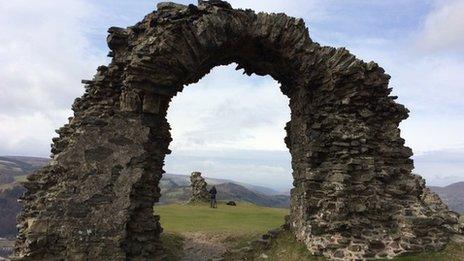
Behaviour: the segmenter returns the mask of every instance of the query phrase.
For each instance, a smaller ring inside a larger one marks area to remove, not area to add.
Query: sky
[[[392,76],[390,86],[394,88],[393,94],[411,111],[410,118],[401,123],[402,136],[415,153],[415,172],[426,178],[427,184],[441,186],[464,180],[464,0],[393,0],[389,1],[349,0],[230,0],[234,8],[248,8],[265,12],[281,12],[304,19],[312,39],[320,44],[347,48],[360,59],[377,62]],[[57,135],[53,131],[63,125],[72,114],[71,105],[74,99],[83,94],[84,89],[79,80],[92,78],[98,65],[109,64],[106,29],[112,26],[126,27],[134,24],[156,8],[157,1],[61,0],[0,0],[0,155],[22,155],[47,157],[50,151],[51,138]],[[203,172],[205,177],[226,178],[269,187],[282,191],[292,186],[290,156],[283,141],[285,124],[289,119],[288,99],[280,92],[278,83],[270,77],[246,76],[230,65],[215,68],[198,83],[186,86],[185,90],[173,99],[168,115],[174,141],[169,145],[173,153],[166,158],[165,170],[171,173],[188,174],[195,170]],[[177,1],[181,3],[196,3],[196,1]]]

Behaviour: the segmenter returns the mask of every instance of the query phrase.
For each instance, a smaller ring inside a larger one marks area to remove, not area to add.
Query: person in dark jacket
[[[217,191],[214,185],[210,190],[209,192],[210,194],[210,207],[213,208],[217,208],[217,204],[216,197]]]

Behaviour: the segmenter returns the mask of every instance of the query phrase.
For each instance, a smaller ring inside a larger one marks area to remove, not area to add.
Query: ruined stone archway
[[[323,47],[311,40],[303,21],[281,14],[255,14],[252,10],[233,10],[228,3],[215,0],[187,6],[164,3],[134,26],[127,28],[110,28],[108,39],[112,61],[108,66],[100,66],[93,80],[85,82],[87,92],[73,103],[74,117],[58,131],[59,137],[53,139],[51,164],[31,176],[25,185],[28,190],[24,197],[25,207],[19,218],[20,234],[16,243],[15,255],[25,260],[65,259],[70,260],[127,260],[162,259],[163,252],[159,237],[162,230],[157,216],[153,216],[153,206],[160,196],[158,182],[163,172],[162,167],[171,139],[166,114],[171,98],[187,84],[196,82],[214,67],[235,62],[249,74],[270,75],[281,84],[281,91],[290,98],[291,120],[286,126],[287,134],[285,141],[292,156],[294,185],[289,223],[297,238],[305,243],[312,252],[334,258],[354,258],[378,256],[392,256],[405,252],[441,248],[448,242],[449,234],[458,232],[457,215],[451,212],[426,188],[422,179],[412,174],[411,150],[405,147],[398,128],[399,122],[407,117],[408,110],[395,102],[388,84],[389,77],[375,62],[365,63],[342,48]]]

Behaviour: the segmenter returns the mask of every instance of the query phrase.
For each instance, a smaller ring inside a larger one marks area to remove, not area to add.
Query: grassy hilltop
[[[249,203],[239,202],[236,207],[228,206],[220,202],[217,209],[212,209],[206,204],[193,205],[179,204],[156,206],[155,213],[160,216],[161,224],[164,229],[162,239],[169,255],[168,260],[179,260],[185,255],[191,258],[185,260],[207,260],[200,258],[206,255],[217,256],[226,251],[233,253],[225,260],[273,260],[277,261],[284,260],[288,261],[307,260],[325,260],[324,258],[312,256],[303,244],[296,241],[289,231],[281,233],[273,240],[269,249],[255,248],[251,254],[243,255],[240,250],[248,246],[250,241],[258,239],[262,234],[283,224],[284,218],[288,213],[288,209],[261,207]],[[392,260],[411,261],[459,261],[464,260],[464,244],[451,243],[444,251],[424,253],[396,258]],[[197,251],[196,248],[203,248]],[[238,252],[238,256],[234,253]]]
[[[198,232],[196,231],[219,233],[227,233],[232,231],[235,233],[263,233],[270,229],[278,227],[283,224],[284,216],[289,213],[289,209],[270,208],[257,206],[252,204],[239,202],[237,206],[229,206],[222,203],[218,203],[218,208],[214,209],[210,208],[207,204],[192,205],[180,204],[167,205],[155,207],[155,213],[161,216],[161,223],[165,231],[174,232]]]
[[[188,260],[205,260],[205,256],[212,258],[221,256],[228,249],[246,244],[247,241],[257,238],[263,233],[272,228],[279,227],[283,222],[284,218],[288,213],[288,209],[282,209],[263,207],[257,206],[249,203],[239,202],[237,206],[229,206],[222,202],[218,202],[218,208],[212,210],[208,204],[176,204],[156,206],[155,213],[160,216],[161,224],[164,230],[162,237],[163,242],[169,255],[168,260],[178,260],[185,256],[191,258]]]

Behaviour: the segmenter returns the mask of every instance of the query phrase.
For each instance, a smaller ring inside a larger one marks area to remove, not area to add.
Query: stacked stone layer
[[[223,0],[199,1],[199,6],[162,3],[139,23],[126,29],[113,27],[109,29],[108,44],[112,61],[108,66],[100,66],[93,79],[84,81],[87,92],[73,103],[74,117],[56,132],[60,135],[53,139],[51,164],[30,176],[25,185],[28,191],[23,198],[25,208],[18,220],[20,233],[16,242],[15,257],[24,260],[163,260],[163,251],[159,236],[162,231],[158,216],[153,215],[152,207],[159,199],[158,181],[162,175],[165,155],[170,153],[168,146],[171,140],[166,114],[171,99],[187,85],[196,82],[216,66],[234,62],[248,74],[269,75],[280,83],[282,92],[290,98],[291,120],[286,126],[287,136],[285,140],[292,156],[294,184],[289,224],[299,240],[303,241],[313,253],[336,259],[358,259],[374,257],[391,257],[402,253],[443,248],[453,233],[460,233],[457,215],[449,210],[433,193],[426,189],[423,179],[411,173],[413,166],[411,149],[405,147],[397,125],[408,116],[408,110],[396,102],[388,85],[389,76],[375,62],[365,63],[344,49],[321,46],[311,40],[303,21],[281,14],[255,13],[251,10],[236,10]]]
[[[210,195],[207,189],[207,184],[204,178],[202,177],[200,172],[192,172],[190,178],[191,185],[192,189],[192,194],[189,203],[194,203],[209,202],[210,198]]]

